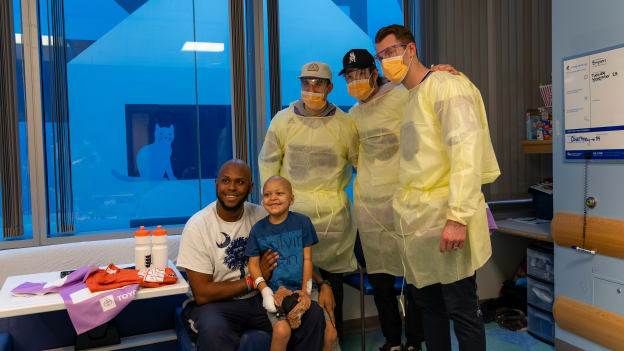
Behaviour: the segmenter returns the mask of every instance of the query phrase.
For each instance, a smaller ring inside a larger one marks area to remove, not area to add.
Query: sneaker
[[[390,344],[386,342],[379,350],[382,351],[402,351],[402,345],[391,346]]]

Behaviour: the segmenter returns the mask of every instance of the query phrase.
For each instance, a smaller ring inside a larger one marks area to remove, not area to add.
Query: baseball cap
[[[353,49],[348,51],[343,58],[343,69],[338,73],[341,75],[348,69],[358,69],[367,68],[375,65],[374,58],[366,49]]]
[[[310,62],[305,64],[304,64],[302,68],[301,75],[297,76],[297,78],[318,78],[327,79],[331,81],[332,73],[328,65],[324,63],[320,62]]]

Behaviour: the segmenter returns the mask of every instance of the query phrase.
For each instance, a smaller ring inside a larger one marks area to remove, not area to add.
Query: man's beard
[[[233,212],[236,211],[241,208],[244,204],[244,203],[248,198],[248,196],[246,196],[239,201],[236,205],[230,207],[225,204],[221,197],[222,196],[217,195],[217,198],[219,203],[224,210]]]

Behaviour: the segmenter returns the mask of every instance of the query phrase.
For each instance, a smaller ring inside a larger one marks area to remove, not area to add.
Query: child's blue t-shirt
[[[270,280],[266,284],[275,292],[281,285],[292,291],[302,289],[303,259],[303,248],[316,244],[318,240],[316,232],[310,219],[303,214],[289,211],[288,216],[282,223],[276,224],[270,223],[268,216],[257,222],[251,229],[245,251],[245,255],[250,257],[259,256],[269,249],[279,254],[277,265],[273,272]]]

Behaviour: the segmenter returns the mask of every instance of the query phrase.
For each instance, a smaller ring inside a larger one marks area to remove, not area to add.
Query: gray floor
[[[496,323],[488,323],[485,327],[486,331],[487,345],[487,351],[550,351],[554,350],[553,346],[542,342],[529,334],[525,331],[515,332],[500,328]],[[366,333],[366,351],[377,351],[384,343],[384,338],[380,330]],[[344,341],[341,345],[342,351],[361,351],[360,334],[346,336]],[[453,334],[452,345],[454,350],[458,350],[457,342]]]

